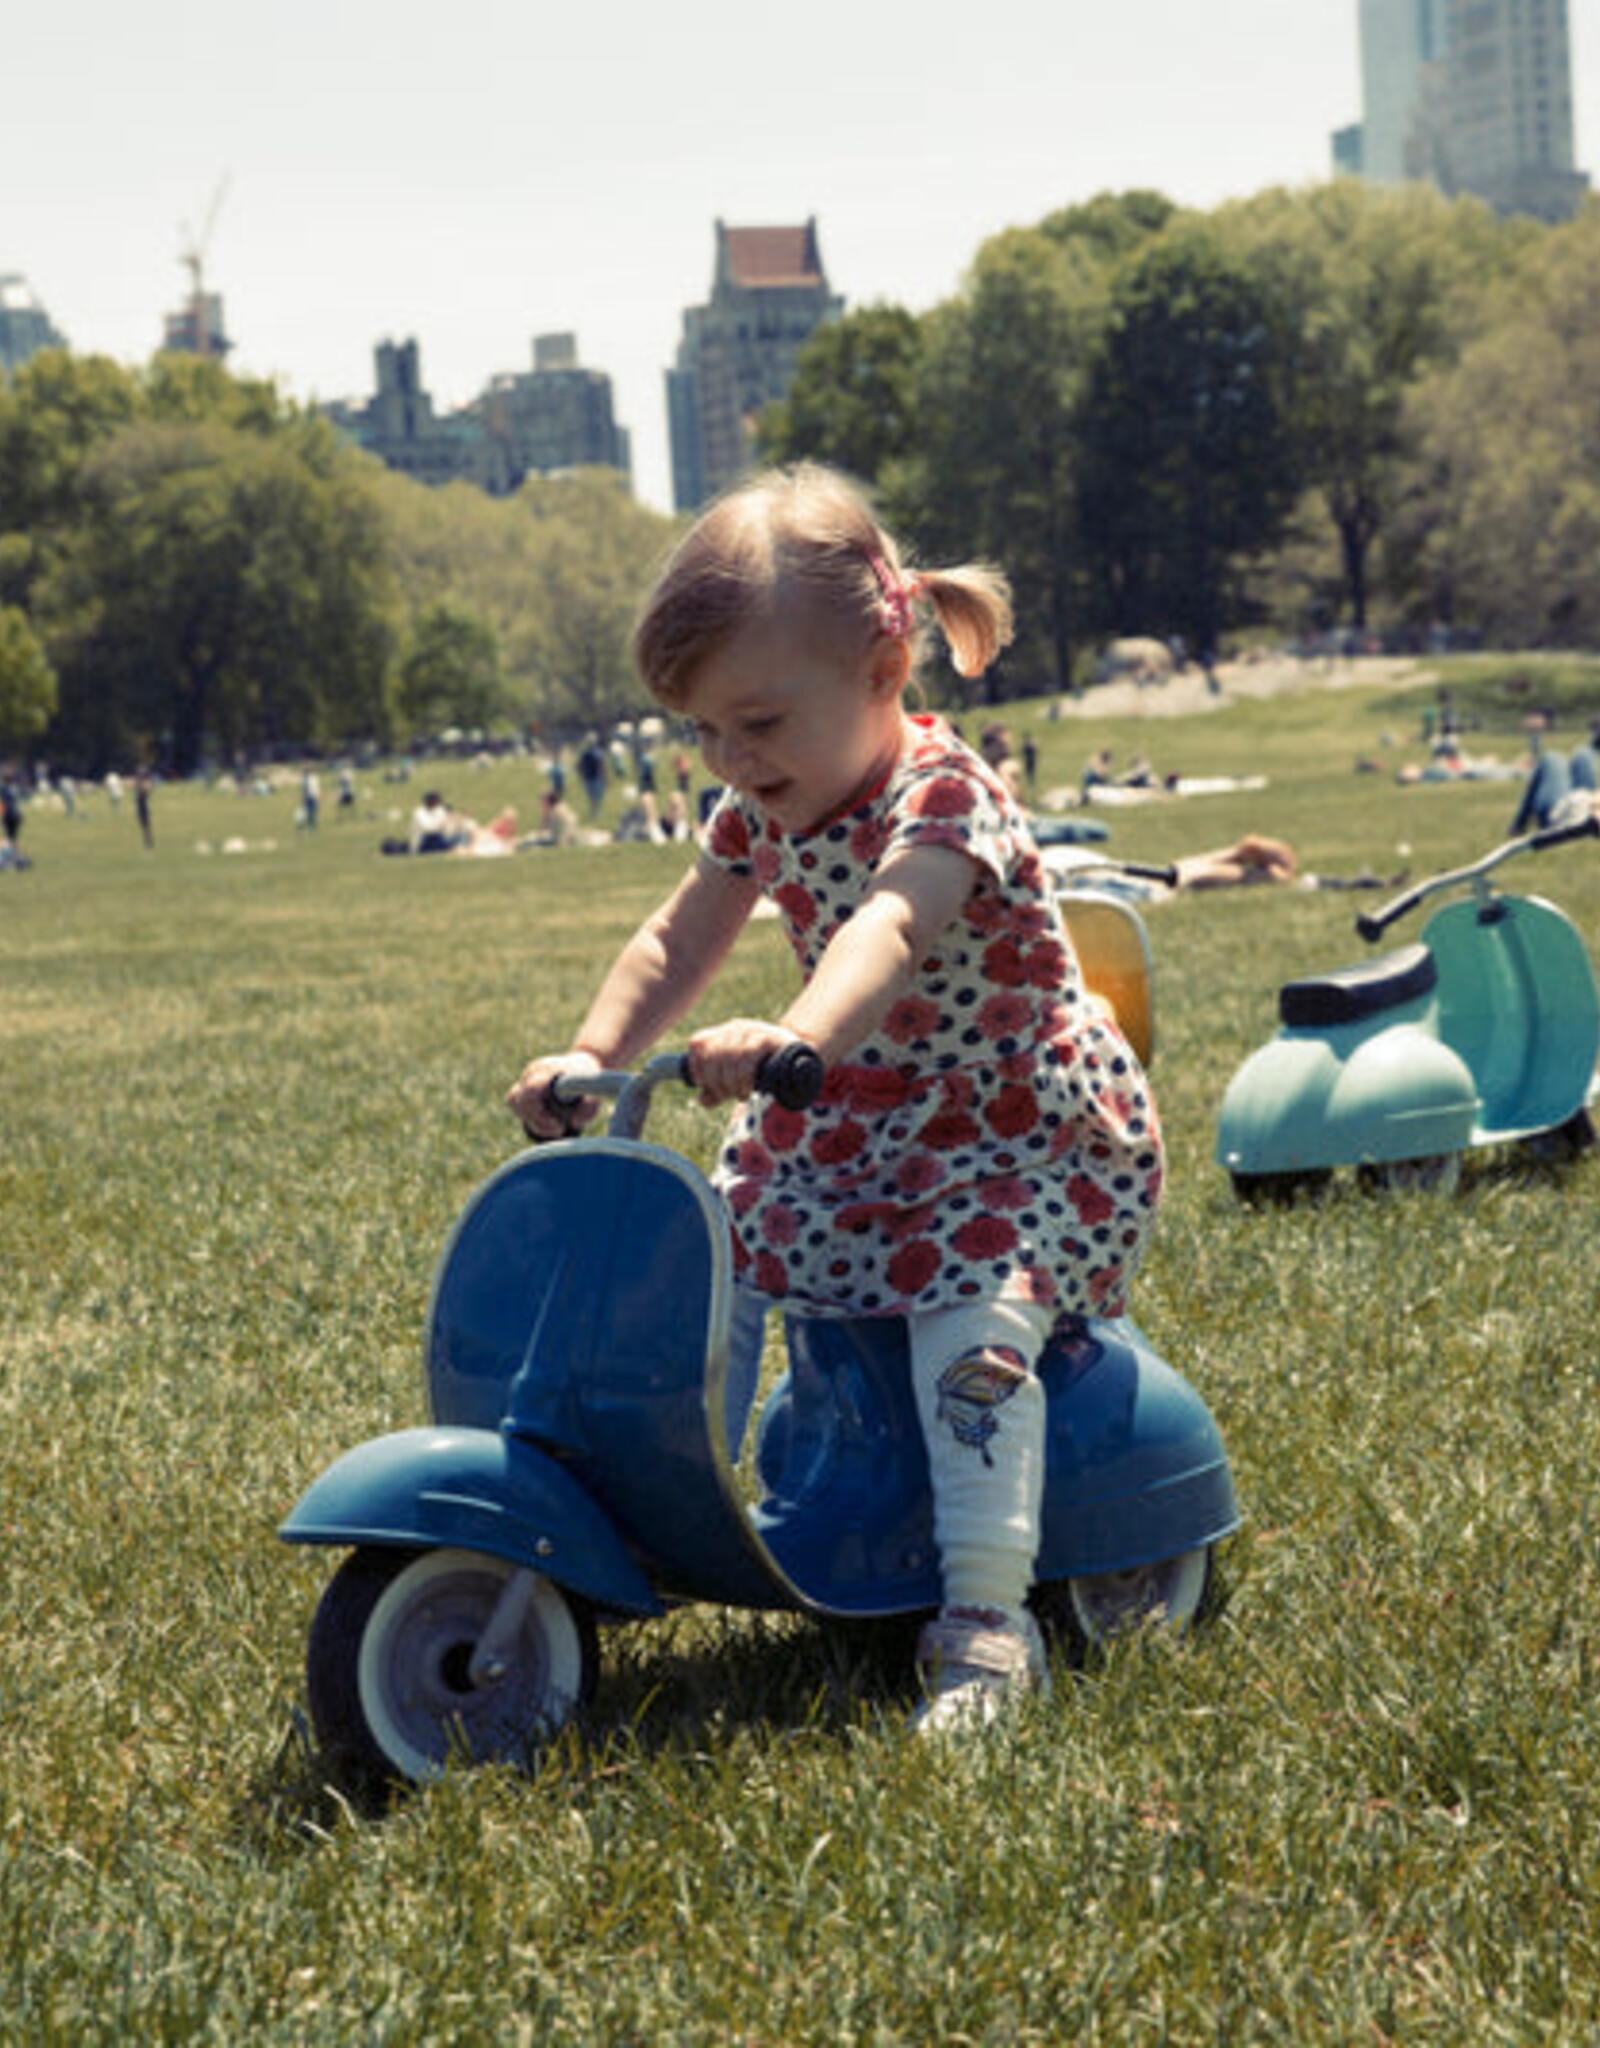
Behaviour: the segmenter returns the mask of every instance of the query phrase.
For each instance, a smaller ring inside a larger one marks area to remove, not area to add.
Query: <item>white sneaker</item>
[[[1031,1611],[1015,1616],[998,1611],[958,1609],[945,1611],[923,1627],[915,1655],[926,1695],[912,1720],[918,1735],[972,1732],[990,1724],[1008,1707],[1030,1691],[1048,1692],[1049,1680],[1042,1636]]]

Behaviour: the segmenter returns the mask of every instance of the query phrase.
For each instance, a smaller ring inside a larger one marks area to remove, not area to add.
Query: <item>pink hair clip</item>
[[[877,610],[878,625],[883,634],[890,639],[909,638],[915,629],[914,605],[921,594],[920,580],[914,577],[902,578],[895,576],[882,553],[871,551],[866,558],[882,594]]]

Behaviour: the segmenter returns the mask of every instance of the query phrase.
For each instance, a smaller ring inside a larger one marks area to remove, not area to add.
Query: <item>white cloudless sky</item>
[[[816,219],[829,283],[853,306],[888,300],[920,311],[952,293],[984,237],[1102,192],[1152,187],[1195,207],[1328,175],[1332,131],[1361,117],[1356,0],[932,0],[910,9],[816,0],[795,8],[732,0],[643,1],[381,0],[37,0],[13,9],[0,42],[0,273],[23,274],[73,348],[142,364],[190,287],[182,255],[203,236],[206,284],[223,296],[235,367],[310,401],[368,396],[377,342],[416,338],[425,382],[441,412],[472,399],[495,372],[530,368],[535,334],[573,331],[584,363],[613,376],[619,421],[632,432],[638,494],[663,510],[671,505],[664,386],[687,308],[711,289],[714,221],[757,226]],[[1600,179],[1600,0],[1570,0],[1578,165]]]

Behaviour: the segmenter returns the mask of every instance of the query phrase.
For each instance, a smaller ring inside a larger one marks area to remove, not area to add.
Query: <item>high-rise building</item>
[[[731,484],[749,467],[756,421],[763,407],[787,394],[800,348],[820,324],[841,314],[844,301],[831,293],[820,256],[815,218],[798,227],[739,227],[717,221],[714,277],[709,303],[685,310],[676,366],[666,374],[675,507],[693,511]]]
[[[615,420],[612,379],[606,374],[580,365],[575,335],[567,333],[538,336],[533,343],[534,367],[531,373],[500,373],[472,409],[495,452],[501,488],[514,491],[529,474],[549,475],[580,467],[605,466],[631,478],[631,439]]]
[[[431,486],[463,479],[485,485],[490,481],[480,425],[462,414],[440,419],[435,415],[431,396],[422,383],[419,346],[414,338],[398,344],[388,339],[374,349],[376,392],[364,405],[336,404],[322,408],[334,425],[389,467]]]
[[[1589,181],[1575,169],[1568,0],[1359,0],[1363,118],[1359,131],[1341,130],[1334,140],[1334,165],[1384,183],[1429,180],[1448,193],[1477,195],[1500,211],[1555,221],[1572,216]]]
[[[43,349],[66,347],[65,339],[57,330],[24,278],[15,274],[0,275],[0,377],[8,376]]]
[[[226,336],[223,301],[219,294],[196,290],[179,310],[164,316],[163,352],[194,354],[217,360],[223,360],[234,345]]]

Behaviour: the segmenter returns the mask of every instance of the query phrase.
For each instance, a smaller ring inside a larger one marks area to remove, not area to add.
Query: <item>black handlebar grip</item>
[[[814,1048],[803,1041],[795,1040],[765,1056],[757,1070],[756,1087],[784,1109],[798,1111],[808,1108],[820,1094],[825,1076],[824,1062]]]

